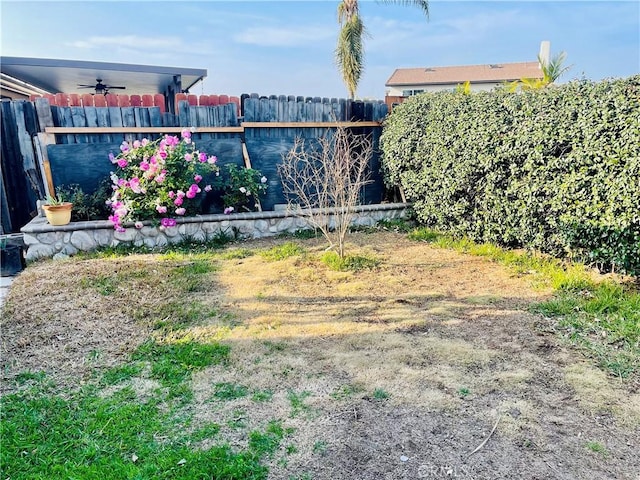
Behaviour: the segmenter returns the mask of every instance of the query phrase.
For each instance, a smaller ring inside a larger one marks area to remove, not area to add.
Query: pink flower
[[[156,211],[161,214],[163,214],[167,212],[167,207],[165,206],[160,205],[156,206]]]
[[[111,163],[115,163],[116,162],[115,155],[114,157],[113,153],[109,153],[109,161],[110,159]]]
[[[143,223],[140,221],[136,221],[134,225],[136,229],[140,229],[143,228]]]
[[[150,166],[148,162],[143,160],[140,164],[140,168],[142,171],[146,171],[149,170]]]
[[[194,159],[193,158],[192,154],[188,153],[184,156],[185,161],[190,162]]]
[[[156,182],[160,184],[164,182],[165,178],[166,178],[165,173],[162,173],[156,177],[155,180]]]
[[[224,210],[224,214],[229,214],[233,212],[234,211],[234,207],[226,207]]]
[[[212,156],[208,158],[207,161],[210,164],[215,164],[217,162],[217,158],[216,156]]]
[[[162,219],[161,220],[161,225],[165,227],[171,227],[176,226],[177,223],[175,219],[171,218],[164,218]]]
[[[134,150],[135,148],[139,148],[141,146],[141,142],[139,140],[135,140],[133,143]]]
[[[142,145],[143,146],[147,146],[145,145],[149,144],[149,140],[147,138],[143,138],[141,143]]]
[[[186,209],[181,207],[175,210],[176,215],[182,216],[186,213]]]
[[[186,197],[190,199],[195,198],[195,197],[197,194],[197,192],[193,190],[190,189],[186,194]]]
[[[206,153],[202,152],[200,153],[199,154],[199,160],[202,164],[203,163],[207,162],[207,157]]]
[[[129,151],[130,148],[127,142],[125,141],[124,140],[120,147],[120,149],[123,153]]]
[[[166,135],[165,138],[166,145],[170,146],[174,146],[178,145],[179,141],[178,137],[176,136],[174,136]]]
[[[168,194],[169,198],[173,199],[175,196],[175,192],[171,191]]]
[[[166,151],[162,150],[159,150],[158,155],[162,160],[166,159],[167,155]]]
[[[119,159],[117,163],[120,168],[124,168],[127,167],[128,163],[126,159]]]
[[[182,138],[186,140],[187,139],[191,139],[191,134],[190,130],[186,129],[183,129],[181,133]]]
[[[142,191],[142,187],[141,189],[139,178],[135,177],[130,180],[129,184],[130,188],[135,192],[133,193],[141,193]]]
[[[201,175],[197,174],[194,176],[194,180],[197,184],[198,183],[202,180],[203,177]]]
[[[183,199],[182,197],[178,197],[174,200],[174,204],[177,206],[181,206],[183,203]]]
[[[210,185],[206,185],[204,189],[206,193],[207,192],[210,192],[212,190],[212,186]]]
[[[177,193],[177,197],[180,198],[184,198],[185,194],[183,191],[179,190]]]

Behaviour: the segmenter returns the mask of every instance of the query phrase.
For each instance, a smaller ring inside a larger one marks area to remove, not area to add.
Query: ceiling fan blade
[[[106,88],[109,89],[126,89],[126,87],[122,86],[111,86],[107,85]]]
[[[78,84],[78,88],[95,88],[95,85]]]

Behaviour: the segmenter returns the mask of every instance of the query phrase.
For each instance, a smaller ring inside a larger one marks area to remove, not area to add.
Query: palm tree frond
[[[338,23],[341,27],[335,52],[336,63],[351,97],[355,99],[355,93],[364,69],[364,60],[363,37],[367,35],[359,13],[359,0],[341,0],[337,8]],[[393,3],[405,6],[418,6],[428,18],[429,14],[429,0],[377,0],[381,3]]]
[[[378,0],[379,3],[388,4],[396,4],[404,6],[414,6],[420,8],[423,12],[426,17],[429,18],[429,4],[428,0]]]
[[[353,98],[364,69],[364,50],[362,41],[364,33],[364,26],[359,16],[354,16],[344,23],[340,31],[337,47],[335,52],[336,62],[351,96]]]
[[[571,66],[562,66],[566,58],[566,54],[563,50],[547,62],[545,62],[539,55],[538,57],[544,80],[547,84],[554,82],[571,68]]]

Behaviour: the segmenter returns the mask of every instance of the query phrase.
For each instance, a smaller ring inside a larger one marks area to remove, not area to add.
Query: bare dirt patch
[[[224,341],[232,346],[232,364],[213,366],[193,376],[195,422],[216,422],[223,425],[223,436],[241,447],[249,430],[277,418],[294,430],[270,464],[270,479],[412,479],[416,478],[639,479],[640,401],[637,391],[600,371],[579,353],[566,347],[544,329],[545,318],[527,312],[529,304],[546,298],[550,292],[531,289],[530,282],[489,261],[413,242],[396,233],[353,234],[349,251],[373,255],[382,261],[378,268],[356,272],[333,272],[316,259],[325,247],[319,240],[298,241],[310,254],[272,262],[258,255],[219,260],[219,270],[211,274],[210,288],[195,293],[233,316],[233,326],[224,330]],[[105,296],[79,284],[79,278],[130,272],[137,268],[151,272],[144,282],[150,286],[167,278],[167,265],[158,256],[120,258],[111,268],[104,260],[41,264],[31,267],[14,282],[2,326],[4,383],[21,370],[45,370],[62,380],[91,375],[91,351],[100,350],[103,365],[117,364],[123,356],[151,334],[150,327],[125,308],[114,308],[112,302],[145,302],[149,295],[124,291]],[[187,329],[181,334],[197,338],[220,338],[222,324],[215,319]],[[247,387],[248,394],[237,399],[215,400],[216,385],[223,383]],[[264,248],[287,240],[269,240],[242,245],[252,249]],[[470,455],[486,439],[486,445]]]

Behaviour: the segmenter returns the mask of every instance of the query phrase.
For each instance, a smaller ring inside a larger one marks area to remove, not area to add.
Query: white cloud
[[[248,28],[237,34],[232,38],[239,43],[273,47],[285,46],[292,47],[309,46],[317,42],[323,42],[334,37],[335,33],[329,29],[323,27],[311,26],[289,28],[257,27]]]
[[[127,48],[134,46],[143,49],[174,49],[183,43],[181,39],[177,37],[144,37],[133,35],[124,35],[122,36],[95,36],[85,40],[70,42],[66,45],[78,48],[86,48],[123,47]]]
[[[491,13],[481,13],[438,21],[428,22],[424,17],[419,17],[417,21],[399,21],[378,17],[374,17],[367,21],[368,29],[372,34],[367,43],[367,49],[372,52],[381,51],[404,44],[407,48],[418,47],[423,50],[425,45],[432,49],[458,45],[462,47],[472,41],[476,42],[485,38],[498,35],[503,32],[505,28],[512,29],[530,21],[517,10]]]

